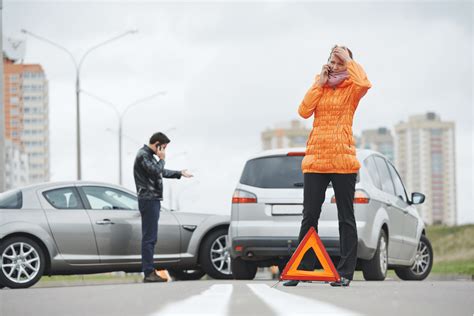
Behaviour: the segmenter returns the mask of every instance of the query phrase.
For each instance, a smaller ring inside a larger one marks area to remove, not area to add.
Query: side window
[[[0,209],[21,209],[23,201],[22,196],[22,191],[18,190],[14,190],[16,191],[9,191],[2,193],[0,193]]]
[[[130,194],[123,191],[117,190],[112,188],[96,186],[85,186],[81,187],[90,205],[91,209],[100,210],[138,210],[138,202],[136,197]]]
[[[46,199],[54,208],[61,209],[82,209],[83,207],[75,188],[71,187],[66,188],[56,189],[48,191],[42,193]]]
[[[407,202],[407,199],[405,190],[402,182],[396,170],[391,163],[388,163],[388,165],[393,181],[396,195],[402,199],[403,201]]]
[[[389,170],[387,164],[383,158],[376,156],[374,158],[380,178],[383,191],[393,195],[395,195],[394,187],[393,184]]]
[[[380,177],[377,168],[375,164],[374,157],[372,156],[370,156],[364,160],[364,164],[365,164],[368,170],[373,183],[378,189],[382,190],[382,187]]]

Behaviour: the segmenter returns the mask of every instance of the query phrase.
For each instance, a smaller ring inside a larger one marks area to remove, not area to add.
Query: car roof
[[[293,148],[285,148],[266,150],[260,152],[253,155],[248,158],[248,160],[259,158],[274,156],[288,155],[290,153],[300,153],[304,154],[307,148],[303,147],[295,147]],[[356,153],[357,157],[359,160],[363,160],[369,156],[373,154],[376,154],[386,158],[384,155],[379,152],[373,150],[367,149],[356,149]]]
[[[66,181],[46,182],[33,184],[15,189],[17,190],[27,191],[31,190],[33,191],[40,190],[45,190],[51,188],[59,187],[64,186],[82,186],[86,185],[97,186],[105,186],[115,188],[121,190],[127,191],[127,192],[135,194],[136,193],[124,187],[117,185],[109,183],[95,181],[76,180],[72,181]]]

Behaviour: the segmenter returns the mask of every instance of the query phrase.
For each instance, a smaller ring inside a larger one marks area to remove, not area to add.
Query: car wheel
[[[368,281],[383,281],[386,277],[388,266],[388,240],[386,232],[383,230],[381,230],[378,241],[377,249],[372,259],[363,262],[362,268],[364,279]]]
[[[231,279],[232,275],[229,248],[230,243],[228,241],[228,228],[222,228],[210,233],[203,241],[200,248],[200,263],[206,274],[215,279]]]
[[[396,268],[395,272],[398,277],[403,280],[424,280],[428,276],[431,271],[434,257],[432,248],[431,244],[429,240],[426,236],[422,235],[420,239],[415,257],[415,261],[411,267]]]
[[[246,261],[239,257],[231,260],[232,272],[234,279],[241,280],[253,280],[255,277],[257,270],[257,265],[253,262]]]
[[[173,279],[177,281],[198,280],[202,278],[206,273],[202,270],[186,270],[172,269],[168,269],[168,271],[170,275]]]
[[[11,288],[27,288],[32,286],[37,283],[43,274],[45,267],[45,256],[43,251],[39,245],[36,242],[29,238],[23,237],[14,237],[3,241],[0,245],[0,283],[5,286]]]

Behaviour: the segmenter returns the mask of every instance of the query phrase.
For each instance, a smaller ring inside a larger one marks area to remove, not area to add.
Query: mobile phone
[[[156,149],[161,151],[162,149],[162,145],[158,143],[156,146]]]

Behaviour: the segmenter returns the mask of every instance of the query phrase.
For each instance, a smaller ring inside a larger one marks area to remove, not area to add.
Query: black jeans
[[[357,174],[315,173],[304,173],[304,202],[303,217],[299,237],[300,243],[310,228],[313,227],[318,231],[318,222],[320,217],[322,205],[325,199],[325,193],[329,182],[331,182],[335,192],[338,214],[340,244],[340,260],[337,269],[340,276],[352,280],[356,264],[358,239],[353,204]],[[304,257],[300,266],[304,270],[314,270],[317,264],[316,258],[314,254],[312,256],[307,253]]]
[[[158,227],[158,222],[160,213],[160,209],[161,205],[160,200],[152,199],[138,199],[139,209],[141,214],[142,240],[141,246],[142,258],[142,270],[145,274],[145,277],[155,270],[154,263],[154,254],[155,246],[157,241]]]

